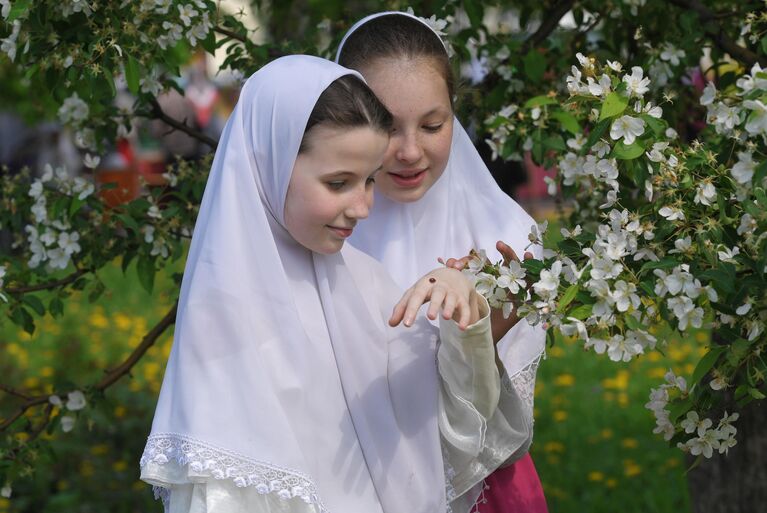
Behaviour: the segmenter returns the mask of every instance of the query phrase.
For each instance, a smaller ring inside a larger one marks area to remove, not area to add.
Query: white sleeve
[[[156,497],[162,499],[165,513],[322,513],[317,505],[307,503],[298,497],[283,499],[276,493],[272,493],[267,490],[261,492],[253,486],[239,487],[230,479],[217,479],[206,473],[195,476],[187,467],[171,462],[161,465],[149,463],[142,468],[141,479],[153,485]]]
[[[446,468],[449,499],[454,500],[462,496],[500,466],[522,457],[528,451],[532,438],[532,421],[519,394],[511,384],[505,374],[501,376],[498,369],[503,368],[497,356],[490,329],[489,310],[486,300],[482,297],[480,307],[481,319],[462,332],[454,321],[440,320],[440,345],[437,355],[441,384],[439,415],[439,425]]]

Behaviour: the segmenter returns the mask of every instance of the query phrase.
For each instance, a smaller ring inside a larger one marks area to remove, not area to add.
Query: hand
[[[412,325],[419,309],[425,302],[430,302],[427,317],[435,320],[440,311],[445,319],[452,319],[458,323],[459,329],[465,330],[469,325],[479,321],[479,314],[478,297],[470,280],[459,271],[453,268],[441,268],[432,271],[417,281],[412,287],[407,290],[394,308],[388,324],[393,327],[404,321],[404,325],[408,327]]]
[[[447,261],[439,257],[438,261],[447,267],[459,270],[463,269],[472,259],[477,258],[475,255],[469,255],[459,258],[448,258]],[[499,240],[496,245],[496,249],[500,252],[503,258],[503,264],[507,265],[513,260],[520,262],[518,257],[512,248],[504,242]],[[528,251],[524,253],[524,260],[531,259],[535,256],[530,252]]]

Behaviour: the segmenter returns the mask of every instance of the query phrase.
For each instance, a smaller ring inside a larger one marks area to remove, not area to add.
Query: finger
[[[530,252],[528,251],[524,253],[524,259],[526,260],[533,259],[534,257],[534,255]]]
[[[408,301],[413,292],[414,288],[412,287],[405,291],[402,297],[394,307],[391,316],[389,320],[389,325],[393,327],[398,325],[403,319]]]
[[[459,328],[464,331],[468,326],[470,318],[470,307],[469,303],[465,299],[461,298],[458,303],[459,313]]]
[[[459,266],[454,266],[456,269],[461,270],[465,267],[466,267],[473,257],[471,256],[465,256],[458,260]]]
[[[458,264],[459,260],[454,258],[449,258],[446,263],[446,267],[451,268],[457,268],[456,265]]]
[[[454,314],[457,302],[457,295],[453,293],[448,293],[445,298],[444,303],[442,314],[444,319],[451,319]]]
[[[508,265],[512,260],[519,261],[519,259],[513,249],[508,245],[502,241],[498,241],[496,245],[496,249],[500,252],[503,257],[503,261],[504,265]]]
[[[438,313],[441,308],[445,298],[447,294],[447,290],[442,286],[436,286],[432,289],[431,296],[429,306],[427,314],[428,318],[432,320],[436,319]]]
[[[437,259],[438,263],[443,264],[441,265],[446,265],[446,264],[445,260],[441,257],[438,257]]]
[[[413,324],[419,309],[428,300],[430,289],[424,289],[417,287],[413,292],[409,298],[406,305],[403,320],[405,326],[409,327]]]

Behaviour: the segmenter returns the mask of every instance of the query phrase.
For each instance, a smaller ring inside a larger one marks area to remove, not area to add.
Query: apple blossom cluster
[[[578,64],[565,79],[570,102],[548,97],[536,97],[522,107],[512,105],[485,120],[492,134],[488,142],[494,153],[507,159],[521,140],[510,141],[523,131],[562,129],[568,139],[558,148],[553,144],[544,151],[560,154],[556,179],[549,179],[549,193],[574,198],[572,213],[556,249],[546,249],[543,262],[506,265],[488,263],[484,254],[465,271],[475,275],[478,290],[507,315],[516,308],[517,316],[582,340],[585,347],[616,361],[628,361],[660,345],[648,327],[668,325],[680,332],[703,328],[723,329],[734,342],[734,354],[722,359],[727,346],[711,350],[711,357],[700,361],[690,408],[672,417],[666,407],[671,386],[686,397],[690,392],[683,378],[667,375],[667,384],[653,391],[648,408],[656,414],[656,433],[684,440],[676,446],[695,455],[710,457],[715,449],[724,452],[735,443],[734,415],[724,415],[715,429],[712,420],[700,418],[711,405],[704,398],[735,387],[735,397],[762,399],[763,374],[743,371],[746,361],[760,362],[767,316],[765,244],[767,165],[764,159],[767,136],[767,72],[757,64],[723,93],[707,84],[700,101],[708,109],[707,122],[728,146],[727,152],[713,152],[697,141],[685,148],[676,142],[676,132],[662,119],[663,109],[651,100],[653,85],[642,68],[635,65],[626,72],[620,62],[607,61],[605,65],[578,52]],[[677,67],[685,54],[667,43],[659,59]],[[540,226],[534,226],[529,240],[539,240]],[[580,122],[591,128],[577,131]],[[520,288],[518,279],[530,285]]]
[[[80,235],[65,219],[49,219],[47,195],[45,193],[46,183],[55,188],[58,193],[77,198],[81,202],[94,193],[94,186],[92,182],[82,177],[71,178],[64,166],[54,169],[48,163],[45,167],[43,175],[32,182],[28,194],[34,201],[31,211],[34,222],[25,227],[27,242],[31,256],[28,262],[28,266],[33,269],[45,262],[49,270],[64,269],[68,267],[72,257],[81,251],[81,247],[79,243]]]
[[[84,409],[87,403],[85,396],[82,391],[76,390],[68,393],[66,402],[64,402],[62,398],[57,395],[52,395],[48,398],[48,402],[55,407],[62,409],[65,409],[70,412],[74,412]],[[60,424],[63,432],[70,432],[74,427],[76,419],[74,415],[68,413],[62,416],[61,415]]]

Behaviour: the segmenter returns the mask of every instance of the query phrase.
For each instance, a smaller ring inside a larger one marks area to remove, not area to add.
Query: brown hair
[[[299,149],[299,154],[308,150],[308,135],[311,129],[317,125],[326,124],[339,128],[347,128],[368,126],[374,129],[388,134],[392,126],[393,120],[392,115],[363,81],[354,75],[344,75],[331,83],[319,97],[310,115],[306,125]]]
[[[380,58],[414,58],[425,57],[433,60],[445,80],[452,107],[455,90],[455,80],[446,49],[440,38],[422,22],[402,14],[390,14],[375,18],[363,24],[348,37],[341,50],[338,60],[341,65],[359,71],[367,65]]]

